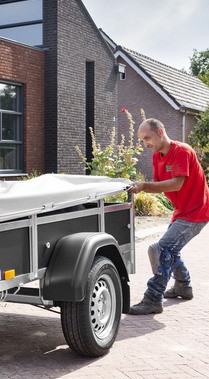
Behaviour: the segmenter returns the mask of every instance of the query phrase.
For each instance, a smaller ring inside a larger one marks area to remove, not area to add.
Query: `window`
[[[43,21],[42,0],[36,0],[4,1],[0,0],[0,36],[6,38],[10,39],[33,46],[38,46],[42,45],[42,33]]]
[[[22,130],[23,126],[22,119],[22,86],[20,85],[5,83],[0,82],[0,173],[17,173],[22,172],[22,161],[23,139],[23,134]]]
[[[90,133],[89,129],[90,127],[94,130],[94,122],[95,90],[95,65],[93,61],[87,61],[86,64],[86,155],[87,161],[91,161],[92,159],[92,142]]]
[[[120,80],[125,80],[126,78],[126,72],[122,72],[124,73],[120,73]]]

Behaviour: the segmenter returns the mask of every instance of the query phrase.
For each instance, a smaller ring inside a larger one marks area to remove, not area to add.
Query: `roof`
[[[194,111],[204,111],[209,105],[209,88],[198,78],[182,71],[157,61],[134,51],[124,47],[117,46],[115,53],[116,58],[120,56],[129,64],[159,93],[176,109],[186,109]]]
[[[104,176],[69,175],[61,174],[45,174],[32,179],[19,181],[0,181],[0,222],[8,219],[46,212],[86,203],[91,202],[125,191],[130,187],[131,183],[128,179],[120,178],[111,178]]]

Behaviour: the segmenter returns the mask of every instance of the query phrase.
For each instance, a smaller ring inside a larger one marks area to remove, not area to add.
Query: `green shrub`
[[[196,116],[197,123],[194,127],[189,136],[189,142],[191,145],[195,150],[199,161],[202,166],[205,173],[208,184],[209,184],[209,105],[204,112],[200,112],[199,116],[197,118]]]
[[[20,177],[20,180],[25,180],[32,179],[41,175],[42,175],[41,173],[36,170],[32,170],[27,176],[24,176]]]
[[[138,139],[136,144],[134,144],[134,137],[135,133],[134,128],[134,122],[130,113],[124,107],[122,111],[126,114],[129,121],[129,140],[127,144],[126,143],[124,135],[121,135],[121,140],[119,145],[116,145],[115,139],[116,131],[114,127],[113,127],[110,138],[110,144],[103,149],[99,143],[97,143],[93,129],[89,127],[91,136],[92,144],[92,159],[89,163],[86,158],[83,154],[80,148],[76,145],[76,150],[81,159],[81,163],[85,170],[89,171],[91,175],[104,176],[108,176],[114,178],[118,178],[118,177],[130,179],[136,179],[137,175],[136,165],[138,162],[138,158],[143,150]]]
[[[164,194],[154,194],[146,193],[142,191],[143,192],[137,193],[139,194],[134,194],[134,204],[137,216],[160,216],[168,214],[172,209],[173,211],[173,207],[170,201],[166,198]],[[121,193],[121,194],[106,198],[105,201],[109,203],[116,202],[127,202],[128,200],[128,196],[127,192],[126,192]]]
[[[164,215],[168,213],[169,210],[155,194],[146,193],[142,191],[134,195],[134,201],[136,212],[137,215],[158,216]]]
[[[158,193],[160,194],[155,194],[156,198],[160,201],[167,210],[173,210],[174,208],[173,209],[173,204],[171,202],[164,194],[165,193]]]

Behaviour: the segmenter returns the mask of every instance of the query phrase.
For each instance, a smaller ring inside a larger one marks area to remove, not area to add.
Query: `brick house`
[[[90,158],[91,148],[91,142],[89,132],[89,126],[93,127],[96,137],[105,146],[109,141],[109,130],[117,121],[117,74],[114,55],[102,37],[83,4],[81,0],[20,0],[0,1],[0,113],[1,117],[0,132],[0,177],[12,178],[36,170],[40,172],[62,172],[76,174],[83,172],[74,146],[79,145],[85,155]]]
[[[100,29],[101,34],[111,48],[118,62],[124,65],[125,71],[118,80],[118,132],[124,134],[128,139],[128,123],[125,115],[120,111],[123,107],[128,109],[132,115],[135,122],[135,126],[136,132],[142,120],[140,112],[140,107],[144,110],[147,118],[153,117],[162,121],[166,128],[168,134],[171,139],[188,142],[188,136],[196,123],[196,117],[200,111],[204,111],[209,104],[209,88],[199,79],[188,74],[124,47],[118,46]],[[140,157],[138,168],[150,181],[152,177],[151,152],[145,149]]]

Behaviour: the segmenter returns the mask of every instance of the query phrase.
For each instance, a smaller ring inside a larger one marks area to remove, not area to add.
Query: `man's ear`
[[[162,128],[158,128],[158,133],[161,138],[164,134],[164,130]]]

